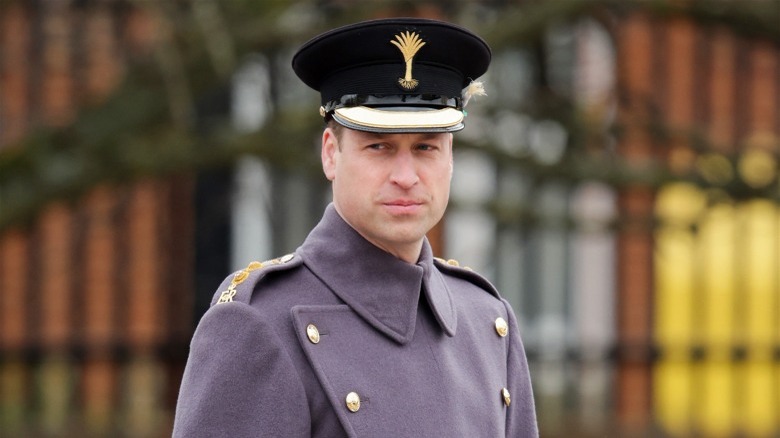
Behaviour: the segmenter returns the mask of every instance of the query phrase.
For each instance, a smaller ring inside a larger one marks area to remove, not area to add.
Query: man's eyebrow
[[[428,140],[435,139],[439,138],[439,137],[441,133],[422,133],[418,135],[422,136],[421,137],[421,140]]]

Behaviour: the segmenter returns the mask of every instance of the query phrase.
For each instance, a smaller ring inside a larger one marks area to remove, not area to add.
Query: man
[[[472,82],[487,70],[491,50],[479,37],[460,27],[437,21],[404,18],[369,21],[333,30],[306,43],[293,58],[293,69],[306,84],[322,93],[321,115],[325,118],[321,157],[325,175],[332,183],[333,200],[319,223],[295,253],[267,262],[255,263],[227,278],[195,332],[177,406],[174,436],[279,437],[534,437],[538,435],[528,369],[513,310],[487,280],[455,263],[434,258],[425,234],[441,219],[448,201],[453,162],[452,133],[463,128],[464,87],[480,92]]]

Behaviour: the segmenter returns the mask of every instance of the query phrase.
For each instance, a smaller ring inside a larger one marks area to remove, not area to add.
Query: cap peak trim
[[[463,112],[452,108],[429,109],[414,111],[395,111],[381,110],[363,106],[335,109],[334,114],[336,121],[350,128],[361,130],[373,130],[377,132],[400,130],[407,132],[450,132],[462,129]]]

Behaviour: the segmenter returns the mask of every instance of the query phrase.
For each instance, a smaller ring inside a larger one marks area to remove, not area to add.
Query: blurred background
[[[548,0],[421,1],[343,0],[4,0],[0,5],[0,434],[4,437],[104,436],[169,437],[177,393],[193,330],[223,278],[253,260],[266,260],[295,250],[318,219],[330,196],[319,162],[319,96],[295,79],[289,60],[298,46],[321,31],[358,20],[391,16],[419,16],[443,19],[466,26],[484,37],[493,48],[493,64],[484,79],[488,95],[468,104],[467,128],[456,136],[456,161],[452,200],[445,218],[430,236],[437,255],[458,260],[491,278],[516,309],[530,362],[542,437],[761,437],[780,436],[780,141],[780,2],[773,0],[654,1]]]

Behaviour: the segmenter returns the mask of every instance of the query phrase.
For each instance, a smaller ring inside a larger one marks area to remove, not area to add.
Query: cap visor
[[[464,117],[462,111],[452,108],[440,108],[442,109],[400,107],[386,108],[381,109],[361,106],[341,108],[335,110],[333,116],[338,123],[352,129],[373,132],[400,133],[411,132],[454,132],[463,129],[463,121]]]

